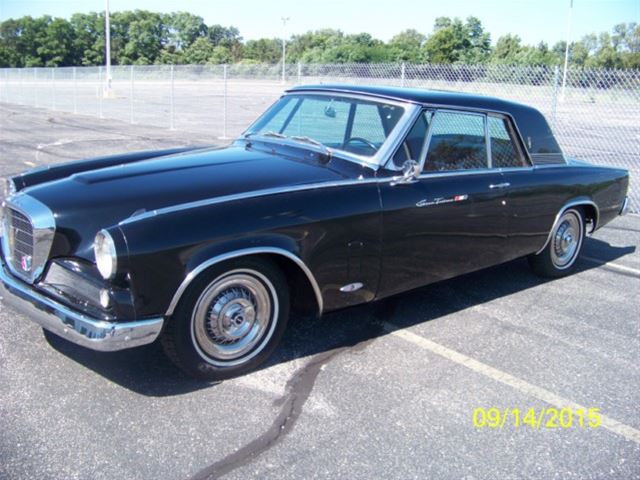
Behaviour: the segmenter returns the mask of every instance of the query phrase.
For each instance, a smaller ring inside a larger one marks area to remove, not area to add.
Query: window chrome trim
[[[418,159],[410,159],[417,161],[420,165],[420,161],[426,154],[429,137],[429,133],[432,125],[435,112],[434,110],[425,108],[419,108],[414,115],[408,124],[404,126],[403,130],[399,136],[389,156],[382,166],[384,169],[396,172],[402,172],[402,166],[395,165],[393,159],[400,149],[413,128],[422,115],[429,112],[431,115],[427,127],[427,132]]]
[[[512,130],[518,145],[514,146],[519,153],[523,156],[526,163],[527,163],[526,167],[506,167],[509,168],[526,168],[534,165],[531,157],[522,137],[514,118],[510,114],[498,112],[488,111],[487,114],[487,123],[490,117],[497,118],[508,121],[507,134],[510,126]],[[490,141],[490,136],[488,138]]]
[[[511,113],[507,111],[474,107],[450,105],[434,103],[414,101],[413,100],[371,93],[354,93],[353,91],[334,88],[322,88],[297,90],[295,87],[286,91],[286,94],[303,94],[309,92],[316,94],[341,94],[345,96],[368,98],[372,98],[402,104],[419,106],[421,110],[425,109],[437,111],[438,110],[448,110],[458,112],[475,113],[485,115],[489,115],[494,114],[506,117],[509,121],[520,144],[522,152],[530,166],[534,165],[531,154],[526,146],[527,145],[516,121]],[[400,171],[401,169],[394,166],[390,156],[386,160],[378,162],[380,166],[393,171]],[[404,139],[403,135],[400,140]]]
[[[461,109],[460,110],[445,108],[436,108],[433,112],[429,126],[426,143],[421,154],[420,163],[421,171],[424,171],[424,167],[426,163],[427,156],[430,146],[433,134],[433,127],[440,112],[475,116],[479,116],[483,118],[483,127],[485,139],[485,144],[488,145],[487,138],[487,124],[486,113],[473,111],[469,111]],[[448,172],[461,173],[477,170],[482,171],[491,169],[490,167],[483,169],[466,169],[446,171],[441,173],[450,173]],[[439,173],[438,171],[426,174],[421,174],[419,178],[423,178],[423,175],[428,175],[430,176],[434,173]],[[486,160],[486,164],[489,165],[488,160]],[[489,149],[486,154],[491,152]]]
[[[445,177],[467,175],[494,174],[500,169],[493,169],[483,168],[481,169],[453,170],[449,171],[433,171],[428,173],[424,173],[420,175],[419,179]]]
[[[320,288],[312,272],[302,259],[290,252],[281,248],[273,247],[257,247],[238,250],[216,256],[200,264],[187,275],[180,285],[175,293],[167,310],[165,316],[172,315],[183,294],[195,278],[201,273],[213,265],[232,259],[240,257],[258,254],[274,254],[283,256],[295,262],[307,277],[313,289],[318,305],[319,314],[321,315],[323,311],[323,300]]]
[[[279,100],[287,96],[317,96],[334,97],[361,100],[379,104],[387,104],[403,108],[404,112],[385,140],[375,154],[369,157],[355,154],[339,149],[328,147],[333,155],[351,162],[377,170],[386,163],[390,151],[394,151],[398,141],[401,141],[404,137],[405,128],[411,128],[414,119],[422,109],[419,104],[409,101],[381,96],[370,95],[362,93],[350,93],[346,91],[328,90],[288,90]],[[245,130],[238,139],[243,140],[244,135],[251,133],[251,128],[259,122],[269,109],[268,109]],[[283,139],[264,137],[256,133],[255,136],[270,143],[280,143]],[[298,146],[302,145],[298,142],[291,142],[286,144]]]
[[[502,110],[486,109],[471,107],[435,104],[431,103],[422,103],[423,107],[438,110],[448,110],[458,112],[464,112],[481,114],[486,115],[499,115],[508,118],[515,131],[515,133],[521,143],[522,151],[529,163],[529,165],[533,165],[530,152],[525,145],[524,138],[521,133],[516,121],[511,113]]]
[[[554,230],[563,213],[568,209],[575,206],[588,205],[593,206],[596,213],[593,226],[590,232],[592,233],[595,232],[598,227],[599,220],[600,216],[600,211],[598,206],[593,201],[586,199],[575,199],[564,204],[557,214],[552,225],[546,240],[544,244],[534,255],[538,255],[543,252],[551,240]]]
[[[484,124],[483,122],[484,130],[486,147],[487,163],[489,169],[493,169],[492,154],[490,136],[489,128],[488,115],[484,115]]]

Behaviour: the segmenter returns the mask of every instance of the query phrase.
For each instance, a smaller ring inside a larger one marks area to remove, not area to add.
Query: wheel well
[[[586,202],[585,204],[580,204],[575,206],[575,208],[578,208],[583,216],[585,221],[587,232],[585,233],[593,233],[597,227],[598,219],[598,213],[595,206]]]
[[[167,317],[171,315],[185,292],[192,282],[202,274],[210,269],[228,261],[251,257],[268,260],[276,265],[283,272],[288,283],[292,310],[299,314],[321,314],[323,310],[321,293],[312,273],[300,259],[282,248],[266,248],[241,250],[215,257],[201,264],[186,277],[178,288],[166,312]]]
[[[320,307],[314,290],[310,280],[302,269],[292,260],[282,255],[276,254],[258,254],[257,256],[268,258],[278,265],[284,273],[289,286],[292,312],[302,315],[316,314],[320,314]]]

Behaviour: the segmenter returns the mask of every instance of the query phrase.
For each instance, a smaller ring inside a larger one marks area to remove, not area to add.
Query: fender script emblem
[[[441,204],[452,203],[467,200],[469,195],[464,195],[457,195],[453,197],[448,198],[440,197],[436,198],[431,201],[429,201],[426,199],[421,200],[416,203],[416,207],[422,207],[436,205]]]

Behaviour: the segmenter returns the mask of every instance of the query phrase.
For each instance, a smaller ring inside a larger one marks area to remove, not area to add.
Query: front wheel
[[[578,209],[570,208],[563,212],[553,229],[549,242],[541,253],[528,256],[529,263],[533,271],[540,276],[555,278],[563,277],[569,274],[575,269],[576,261],[580,254],[585,236],[585,222],[582,214]]]
[[[219,264],[198,277],[185,293],[161,338],[162,344],[167,355],[186,373],[200,379],[213,381],[227,379],[250,371],[268,358],[279,342],[285,330],[289,314],[289,294],[287,282],[280,269],[270,260],[256,258],[246,258]]]

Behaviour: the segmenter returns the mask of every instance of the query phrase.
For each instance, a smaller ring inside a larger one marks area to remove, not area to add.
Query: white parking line
[[[630,273],[634,275],[640,276],[640,270],[618,264],[617,263],[609,262],[595,258],[586,256],[582,256],[581,258],[586,261],[599,264],[599,265],[606,266],[614,270],[626,273]]]
[[[545,389],[525,381],[474,359],[426,338],[399,327],[386,321],[384,327],[386,331],[395,336],[456,363],[482,375],[509,386],[527,395],[532,396],[549,404],[559,409],[570,408],[574,410],[582,409],[587,412],[588,408]],[[640,430],[620,422],[605,415],[601,415],[601,427],[640,445]]]

